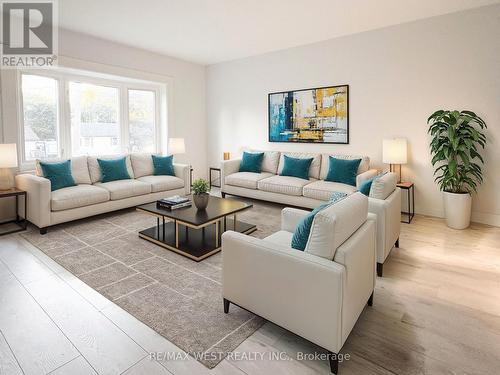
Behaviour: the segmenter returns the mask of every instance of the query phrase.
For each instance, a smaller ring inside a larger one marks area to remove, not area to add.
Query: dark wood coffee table
[[[196,261],[200,261],[220,251],[221,247],[221,234],[227,230],[233,230],[242,233],[249,234],[256,230],[256,226],[237,220],[237,214],[252,207],[252,205],[240,201],[210,196],[208,207],[204,210],[198,210],[193,203],[191,207],[182,208],[173,210],[158,208],[156,202],[139,206],[137,210],[157,217],[157,225],[139,232],[140,237],[165,248],[183,255]]]

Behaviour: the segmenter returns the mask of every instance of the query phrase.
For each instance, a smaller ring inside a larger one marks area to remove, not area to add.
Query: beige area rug
[[[24,233],[23,237],[88,285],[191,355],[209,368],[213,368],[224,358],[224,354],[233,350],[264,323],[263,319],[233,305],[229,314],[224,314],[221,292],[221,252],[198,263],[139,238],[137,232],[156,224],[156,218],[130,209],[56,226],[43,236],[36,230]],[[279,230],[281,206],[252,201],[254,207],[239,215],[240,220],[256,224],[258,229],[251,235],[261,238]]]

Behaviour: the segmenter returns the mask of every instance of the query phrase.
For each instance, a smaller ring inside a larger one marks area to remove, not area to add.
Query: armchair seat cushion
[[[144,176],[137,179],[139,181],[147,183],[151,185],[151,192],[155,193],[156,192],[166,191],[170,190],[179,189],[184,187],[184,181],[180,178],[174,176],[164,175],[152,175],[150,176]]]
[[[97,183],[94,185],[109,191],[111,200],[117,200],[135,196],[147,194],[151,193],[151,184],[142,181],[130,179],[128,180],[119,180],[103,183]]]
[[[59,211],[82,207],[105,202],[110,200],[110,193],[105,189],[92,185],[81,184],[75,186],[63,188],[52,192],[51,195],[51,211]]]
[[[258,181],[258,189],[265,191],[289,195],[300,196],[302,195],[303,187],[312,181],[295,177],[287,176],[272,176]]]
[[[334,192],[341,192],[351,194],[355,192],[356,188],[353,186],[341,183],[335,182],[331,182],[320,180],[307,184],[303,189],[303,196],[314,199],[325,201],[329,200]]]
[[[225,183],[228,185],[236,186],[251,189],[257,189],[257,183],[261,180],[272,176],[272,174],[264,172],[259,173],[247,172],[238,172],[230,175],[225,178]]]
[[[293,233],[284,230],[280,230],[263,239],[265,241],[273,244],[287,246],[285,247],[290,247],[291,241],[292,241]]]

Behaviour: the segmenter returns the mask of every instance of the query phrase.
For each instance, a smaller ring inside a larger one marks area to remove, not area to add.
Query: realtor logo
[[[57,35],[56,17],[57,3],[53,0],[35,1],[1,0],[2,26],[2,47],[1,68],[44,67],[54,66],[56,61]]]

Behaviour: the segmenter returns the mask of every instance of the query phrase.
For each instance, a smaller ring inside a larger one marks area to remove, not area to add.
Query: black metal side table
[[[210,189],[212,186],[221,188],[221,168],[211,167],[209,169],[209,177]],[[212,172],[214,171],[219,173],[219,174],[218,178],[212,179]],[[218,185],[215,183],[213,182],[216,181],[218,180]]]
[[[26,230],[28,221],[27,220],[27,192],[16,188],[14,188],[7,190],[0,190],[0,198],[15,197],[16,205],[15,203],[16,215],[16,219],[0,223],[0,225],[14,223],[19,227],[17,229],[9,230],[5,232],[0,232],[0,236],[15,233]],[[18,212],[19,204],[19,197],[24,195],[24,217],[21,221]]]
[[[401,222],[405,223],[410,224],[415,214],[415,207],[414,188],[414,184],[411,182],[401,182],[397,184],[397,187],[407,191],[407,211],[403,211],[401,212],[402,214],[407,216],[407,220],[401,220]]]

